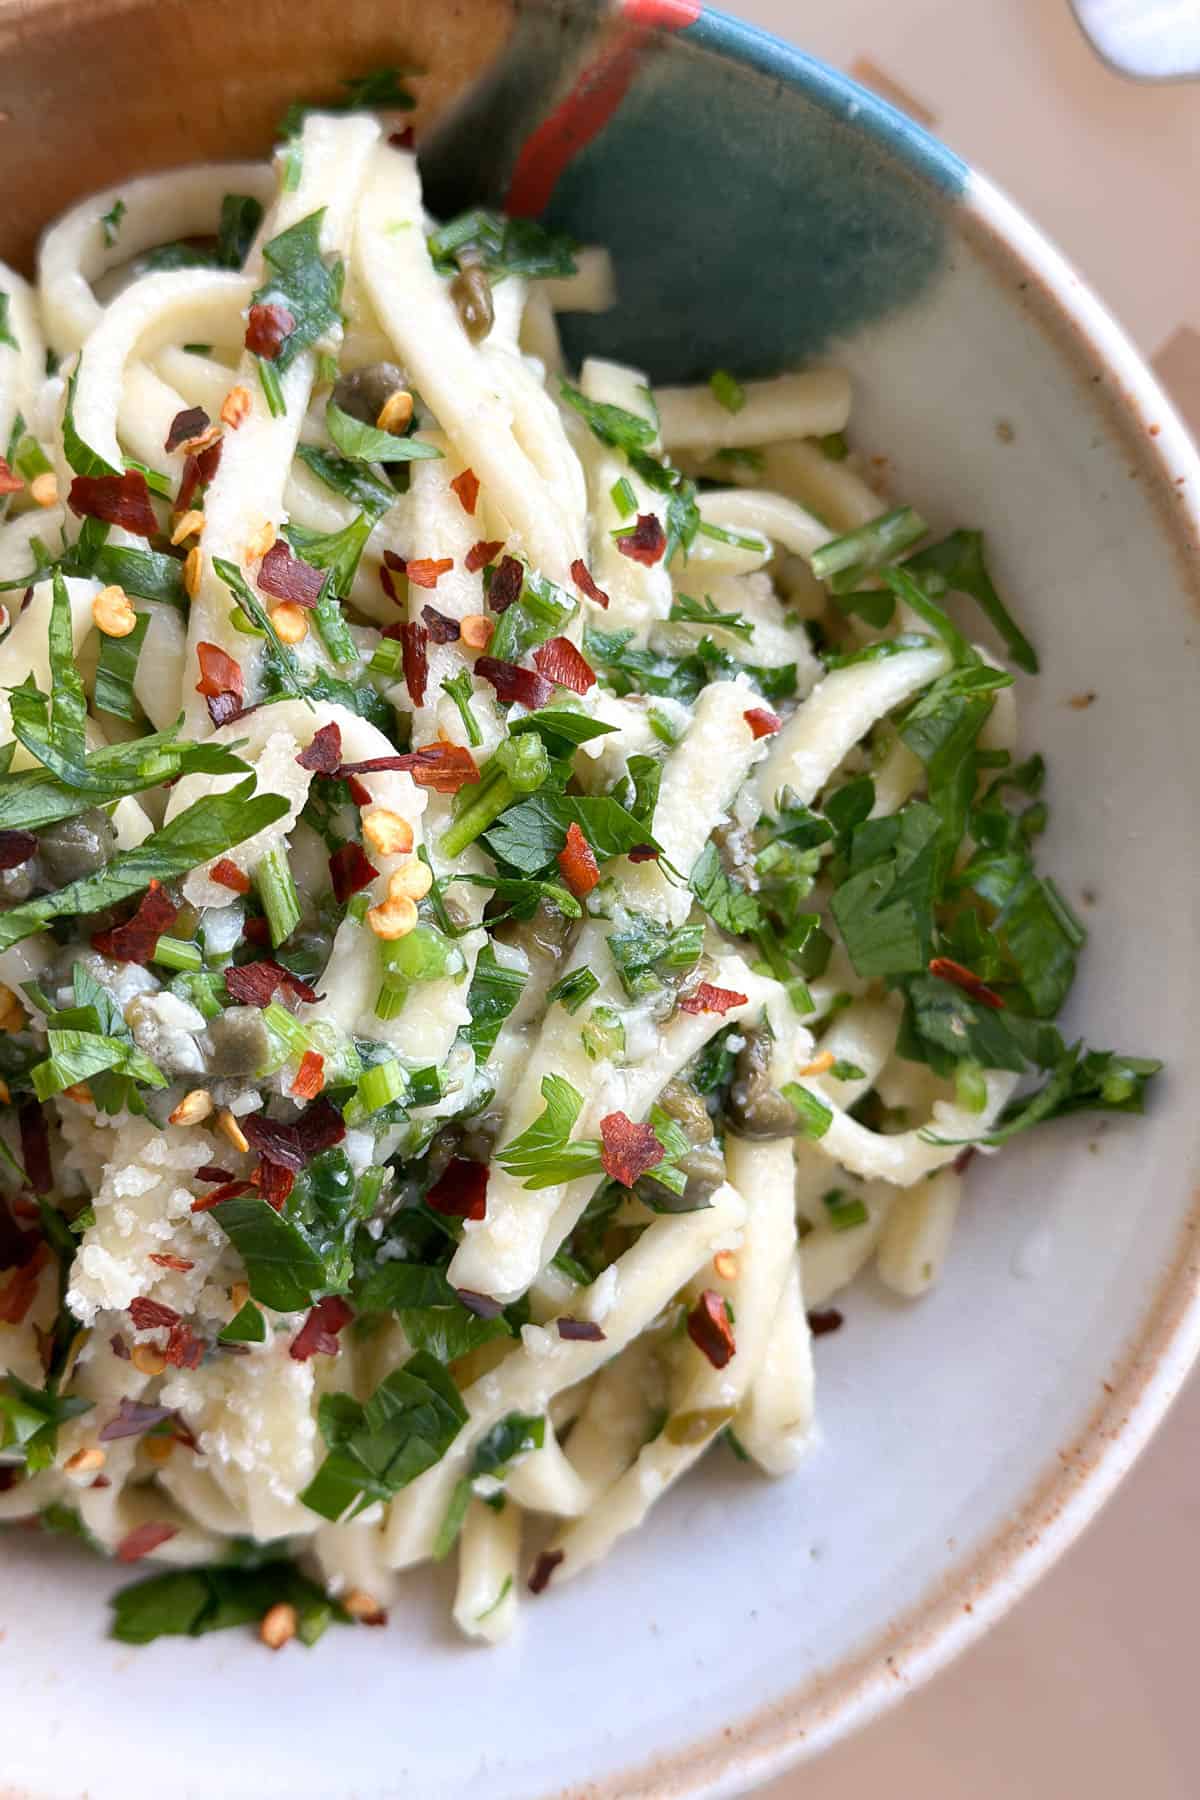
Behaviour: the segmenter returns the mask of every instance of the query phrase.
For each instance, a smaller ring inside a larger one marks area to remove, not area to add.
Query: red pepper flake
[[[301,1363],[316,1355],[337,1356],[339,1349],[338,1334],[354,1317],[353,1310],[343,1298],[336,1296],[329,1296],[316,1303],[289,1347],[289,1357]]]
[[[464,556],[464,569],[470,573],[475,573],[493,561],[498,553],[503,549],[503,540],[478,540]]]
[[[492,685],[499,700],[506,703],[518,702],[531,711],[541,708],[552,698],[553,684],[543,676],[514,664],[487,656],[478,656],[474,666],[475,672]]]
[[[733,1007],[747,1004],[747,995],[735,991],[715,986],[702,981],[693,992],[679,1000],[680,1010],[691,1014],[712,1013],[723,1015]]]
[[[79,517],[93,517],[142,537],[151,538],[159,531],[158,523],[151,503],[145,477],[140,471],[132,470],[120,475],[77,476],[73,478],[68,498],[69,508]]]
[[[591,1321],[563,1317],[559,1317],[556,1322],[560,1339],[568,1341],[589,1341],[596,1342],[605,1341],[605,1334],[599,1325]]]
[[[271,959],[263,959],[237,966],[228,966],[225,970],[225,985],[230,997],[242,1005],[265,1007],[269,1004],[278,988],[285,987],[299,1000],[312,1003],[319,999],[316,990],[290,971]]]
[[[666,547],[666,535],[660,520],[653,514],[638,515],[635,528],[622,534],[615,540],[617,548],[622,554],[646,566],[651,566],[662,560]]]
[[[142,1403],[126,1398],[120,1398],[118,1413],[103,1426],[98,1434],[98,1440],[103,1443],[116,1441],[141,1434],[172,1417],[172,1409],[164,1406]]]
[[[195,690],[206,698],[209,712],[215,726],[228,723],[242,712],[244,697],[244,682],[241,666],[220,647],[202,640],[197,646],[197,657],[201,674]]]
[[[528,1580],[528,1590],[535,1595],[540,1594],[546,1589],[554,1572],[564,1560],[566,1552],[561,1549],[541,1552],[536,1560]]]
[[[955,1173],[962,1174],[976,1155],[976,1149],[974,1145],[969,1145],[962,1149],[954,1160],[951,1166]]]
[[[326,573],[294,555],[284,539],[278,537],[262,559],[257,577],[257,585],[260,590],[276,598],[308,608],[316,605],[326,581]]]
[[[935,977],[950,983],[966,993],[969,997],[990,1008],[1001,1009],[1006,1005],[1004,999],[972,972],[954,960],[944,957],[934,957],[928,964],[929,973]]]
[[[782,722],[778,715],[766,708],[754,708],[745,711],[743,715],[745,721],[750,728],[755,740],[778,732]]]
[[[449,794],[457,792],[462,786],[480,781],[480,773],[474,759],[465,747],[439,742],[419,748],[415,751],[340,766],[338,774],[349,781],[358,775],[390,771],[408,771],[416,785]],[[370,804],[371,796],[367,793],[359,804]]]
[[[144,1297],[138,1297],[132,1300],[128,1308],[129,1314],[137,1330],[150,1330],[164,1326],[172,1326],[180,1320],[180,1314],[176,1310],[157,1301]]]
[[[811,1310],[807,1315],[807,1321],[810,1332],[815,1337],[831,1334],[840,1329],[844,1321],[844,1315],[836,1308]]]
[[[149,1253],[149,1260],[159,1266],[177,1272],[188,1272],[195,1266],[192,1260],[186,1259],[167,1253]]]
[[[110,1350],[119,1360],[130,1361],[131,1355],[123,1337],[118,1333],[114,1333],[110,1338]]]
[[[194,1369],[198,1367],[203,1359],[205,1345],[182,1320],[171,1327],[161,1353],[166,1363],[176,1367]]]
[[[0,495],[6,495],[23,491],[24,486],[24,480],[15,473],[5,458],[0,455]]]
[[[211,420],[203,407],[195,406],[180,411],[172,418],[163,447],[167,453],[172,453],[185,444],[198,438],[210,428]]]
[[[387,567],[381,566],[379,570],[380,584],[385,594],[393,603],[398,605],[402,604],[402,600],[396,589],[392,576]]]
[[[413,148],[415,141],[414,125],[410,124],[389,134],[388,143],[393,147],[404,149],[409,149]]]
[[[178,1534],[178,1527],[164,1522],[148,1521],[129,1532],[116,1547],[115,1554],[117,1560],[124,1564],[132,1563],[144,1557]]]
[[[378,871],[368,860],[360,844],[348,841],[329,856],[329,868],[334,897],[340,903],[344,903],[356,893],[367,887],[378,876]]]
[[[213,1189],[208,1195],[195,1197],[190,1208],[191,1213],[205,1212],[212,1209],[226,1200],[241,1197],[255,1191],[254,1183],[247,1179],[232,1179]]]
[[[307,1049],[302,1056],[296,1077],[289,1091],[293,1097],[305,1100],[315,1099],[324,1086],[324,1058],[321,1054]]]
[[[131,920],[109,930],[93,934],[91,942],[94,949],[122,963],[144,965],[151,960],[161,935],[170,932],[180,910],[169,897],[159,881],[152,879]]]
[[[435,1211],[445,1216],[477,1221],[485,1218],[488,1177],[487,1165],[454,1156],[426,1196],[426,1202]]]
[[[524,580],[524,567],[516,557],[507,554],[494,570],[487,588],[487,604],[493,612],[500,614],[519,599]]]
[[[558,853],[557,862],[567,886],[576,898],[582,898],[596,886],[600,878],[596,859],[593,849],[576,821],[570,821],[563,850]]]
[[[223,438],[219,437],[203,450],[187,455],[178,493],[174,505],[175,513],[182,513],[188,510],[194,497],[200,488],[211,483],[218,469],[223,448]]]
[[[414,707],[424,704],[428,675],[427,648],[429,633],[422,624],[411,622],[401,626],[402,658],[402,668],[410,699]]]
[[[556,636],[537,648],[532,655],[535,667],[547,680],[581,695],[587,692],[595,683],[596,675],[577,648],[564,636]]]
[[[32,832],[19,829],[0,830],[0,870],[8,870],[21,866],[28,861],[36,854],[38,847],[38,840]]]
[[[317,731],[309,744],[296,758],[297,764],[308,771],[327,776],[335,776],[341,764],[342,746],[340,727],[332,722],[323,726]]]
[[[243,896],[250,891],[252,885],[249,875],[228,858],[221,858],[210,868],[209,875],[211,880]]]
[[[467,468],[450,482],[450,486],[457,496],[465,512],[469,515],[474,515],[480,486],[478,478],[471,468]]]
[[[233,1179],[232,1172],[228,1171],[217,1165],[204,1165],[195,1171],[196,1179],[207,1183],[226,1183]]]
[[[610,599],[609,594],[599,587],[582,559],[577,559],[571,564],[570,571],[573,580],[583,594],[597,604],[606,609]]]
[[[247,350],[270,361],[275,361],[285,341],[296,329],[296,319],[286,306],[276,303],[255,303],[250,307],[244,341]]]
[[[407,560],[406,574],[410,583],[425,589],[435,588],[439,578],[453,568],[453,558],[421,558]]]
[[[258,947],[267,948],[270,943],[270,931],[269,922],[265,916],[259,915],[244,920],[243,935],[246,941]]]
[[[718,1369],[724,1368],[732,1358],[736,1349],[733,1329],[724,1298],[716,1290],[705,1289],[687,1318],[688,1335],[713,1366]]]
[[[261,1197],[277,1212],[281,1211],[294,1186],[295,1171],[283,1164],[264,1157],[260,1161],[254,1180]]]
[[[317,1154],[341,1142],[346,1135],[342,1116],[328,1100],[322,1097],[314,1102],[296,1122],[288,1123],[267,1119],[260,1114],[252,1115],[242,1121],[242,1129],[248,1141],[264,1158],[298,1172]]]
[[[651,1124],[636,1124],[621,1110],[603,1117],[600,1124],[602,1165],[609,1177],[631,1190],[639,1179],[663,1160],[663,1149]]]
[[[628,860],[633,863],[641,863],[658,860],[660,853],[652,844],[634,846],[627,852]]]
[[[457,641],[460,636],[460,622],[440,612],[429,604],[422,608],[421,617],[428,631],[430,640],[436,643],[447,643]]]
[[[43,1243],[37,1243],[28,1261],[13,1271],[0,1289],[0,1324],[19,1325],[24,1321],[36,1294],[41,1274],[50,1257],[49,1248]]]

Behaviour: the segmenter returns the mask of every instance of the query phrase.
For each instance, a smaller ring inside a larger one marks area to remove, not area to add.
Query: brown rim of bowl
[[[1200,1173],[1184,1176],[1191,1204],[1141,1323],[1100,1380],[1102,1395],[1072,1442],[1055,1454],[1013,1520],[941,1576],[924,1600],[887,1626],[872,1642],[787,1695],[675,1751],[593,1782],[557,1789],[544,1800],[717,1800],[778,1776],[894,1706],[981,1637],[1046,1573],[1089,1523],[1139,1456],[1180,1390],[1200,1350]],[[953,220],[972,250],[1017,295],[1019,304],[1069,366],[1080,389],[1128,459],[1130,478],[1143,482],[1177,558],[1181,584],[1200,613],[1200,456],[1185,427],[1132,343],[1065,257],[1001,191],[974,172]]]

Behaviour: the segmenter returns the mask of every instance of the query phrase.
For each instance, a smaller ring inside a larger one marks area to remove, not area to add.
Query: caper
[[[488,336],[494,323],[494,310],[490,282],[483,268],[473,264],[461,268],[450,284],[450,294],[464,329],[472,342],[480,342]]]
[[[366,425],[374,426],[388,399],[399,390],[405,389],[407,385],[403,371],[395,363],[378,362],[366,365],[342,375],[334,387],[332,396],[335,406]]]

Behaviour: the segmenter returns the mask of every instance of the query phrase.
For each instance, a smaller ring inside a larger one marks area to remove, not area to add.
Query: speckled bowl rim
[[[723,1800],[779,1775],[881,1715],[975,1642],[1047,1572],[1089,1524],[1137,1459],[1180,1391],[1200,1351],[1200,1170],[1180,1173],[1191,1200],[1172,1255],[1136,1330],[1103,1378],[1103,1396],[1073,1442],[1058,1451],[1005,1527],[943,1574],[922,1602],[890,1623],[871,1643],[778,1700],[705,1734],[680,1750],[601,1779],[554,1790],[555,1800]],[[972,168],[964,189],[947,208],[948,221],[1058,352],[1151,500],[1178,565],[1180,585],[1200,614],[1200,456],[1187,430],[1130,339],[1068,261],[1002,191]],[[885,154],[901,152],[916,178],[937,186],[938,169],[957,159],[936,138],[837,70],[804,56],[775,36],[705,8],[705,21],[719,25],[719,41],[706,50],[804,88],[821,102],[837,96]]]

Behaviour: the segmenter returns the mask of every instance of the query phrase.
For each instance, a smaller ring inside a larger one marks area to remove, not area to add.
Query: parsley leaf
[[[337,450],[353,461],[387,463],[440,458],[444,453],[434,445],[413,437],[401,437],[365,423],[346,413],[331,399],[326,408],[326,424],[331,438]]]
[[[218,1565],[169,1570],[143,1577],[112,1596],[114,1615],[110,1636],[123,1643],[143,1645],[165,1636],[196,1636],[259,1622],[275,1604],[290,1604],[297,1610],[299,1639],[311,1647],[331,1618],[347,1623],[348,1615],[328,1600],[323,1590],[287,1560],[275,1559],[247,1567]]]
[[[93,1402],[75,1397],[63,1397],[58,1394],[56,1379],[52,1376],[43,1389],[33,1388],[9,1370],[0,1380],[0,1448],[15,1448],[24,1451],[26,1469],[31,1474],[52,1465],[57,1442],[58,1425],[91,1411]]]
[[[564,846],[570,823],[577,823],[600,861],[626,853],[642,844],[657,847],[647,833],[646,823],[609,796],[573,796],[541,790],[506,810],[483,838],[492,854],[525,875],[536,875],[553,864]]]
[[[426,239],[433,267],[443,276],[456,273],[462,253],[470,251],[494,283],[509,274],[528,278],[565,277],[576,273],[575,251],[578,246],[572,238],[553,232],[533,219],[511,218],[489,209],[475,208],[442,225]]]
[[[341,97],[312,104],[293,102],[280,122],[279,135],[286,138],[291,136],[300,129],[307,113],[313,110],[343,112],[377,109],[407,111],[414,109],[417,103],[415,97],[402,84],[402,78],[415,72],[396,65],[388,65],[368,72],[363,75],[344,79],[339,83],[345,93]]]
[[[759,902],[742,884],[724,870],[716,844],[710,838],[692,870],[689,885],[699,904],[720,928],[734,935],[752,934],[764,928],[765,922]]]
[[[929,805],[913,801],[898,814],[858,827],[853,838],[853,871],[832,896],[831,911],[856,972],[865,979],[923,970],[932,953],[933,907],[938,875],[939,817]]]
[[[527,977],[521,970],[504,966],[497,959],[494,948],[489,941],[478,956],[467,997],[471,1023],[461,1028],[460,1036],[474,1051],[477,1066],[482,1066],[490,1055],[504,1021],[520,999]]]
[[[360,1313],[394,1312],[412,1349],[426,1353],[443,1363],[451,1363],[487,1342],[513,1334],[503,1314],[491,1319],[482,1319],[464,1307],[442,1269],[421,1264],[394,1260],[376,1266],[356,1297]]]
[[[177,740],[179,721],[165,732],[105,747],[86,756],[81,779],[68,785],[43,768],[4,773],[0,778],[0,829],[36,829],[83,812],[96,805],[141,791],[182,774],[200,773],[250,774],[250,769],[230,748],[213,744],[197,745]]]
[[[258,1196],[248,1195],[225,1200],[212,1214],[242,1257],[252,1299],[281,1312],[293,1312],[305,1307],[330,1284],[323,1259],[294,1220],[274,1210],[267,1201]]]
[[[7,291],[0,289],[0,346],[8,346],[15,350],[19,348],[17,340],[12,333],[9,314],[10,304],[10,297]]]
[[[373,524],[385,514],[397,498],[395,490],[352,460],[312,445],[302,443],[297,448],[297,456],[325,485],[355,503]]]
[[[436,1358],[418,1350],[404,1366],[387,1375],[364,1406],[345,1393],[325,1394],[319,1403],[318,1422],[329,1452],[316,1475],[300,1497],[303,1503],[330,1521],[357,1514],[374,1500],[387,1501],[444,1455],[468,1417],[454,1382]]]
[[[100,223],[104,245],[108,248],[113,248],[116,244],[120,226],[127,210],[126,203],[119,196],[108,212],[101,216]]]
[[[468,1473],[456,1484],[449,1507],[437,1534],[433,1550],[434,1560],[442,1560],[448,1554],[459,1534],[468,1509],[475,1481],[483,1476],[503,1481],[513,1461],[542,1447],[545,1440],[545,1420],[543,1416],[510,1412],[484,1434],[475,1448]]]
[[[615,405],[590,399],[581,390],[565,380],[560,380],[560,395],[584,420],[593,434],[602,442],[627,454],[648,448],[657,435],[657,425],[653,420]]]
[[[920,580],[927,594],[936,599],[946,591],[962,592],[973,598],[1001,637],[1014,663],[1027,673],[1036,674],[1040,668],[1036,651],[1015,622],[994,586],[984,559],[983,533],[977,530],[959,530],[908,559],[905,567]]]
[[[739,612],[722,613],[708,595],[702,601],[678,592],[670,609],[669,620],[673,622],[699,623],[723,629],[748,641],[753,635],[754,625]]]
[[[259,201],[251,196],[228,193],[222,199],[216,255],[218,266],[239,271],[243,266],[263,217],[263,208]]]
[[[597,1140],[568,1141],[582,1107],[582,1096],[564,1077],[551,1074],[542,1079],[541,1092],[545,1101],[543,1112],[521,1133],[495,1154],[495,1160],[515,1179],[520,1179],[526,1188],[537,1189],[572,1180],[579,1176],[603,1172]]]
[[[340,304],[345,266],[339,261],[328,267],[320,252],[319,237],[325,211],[322,207],[265,244],[263,258],[269,277],[252,295],[252,304],[284,306],[296,323],[272,360],[257,358],[271,412],[277,416],[282,412],[279,379],[302,353],[340,324]]]
[[[150,621],[149,613],[142,613],[138,617],[133,631],[124,638],[116,638],[101,634],[100,655],[95,676],[94,699],[96,709],[131,722],[141,717],[141,710],[133,693],[138,663]]]

